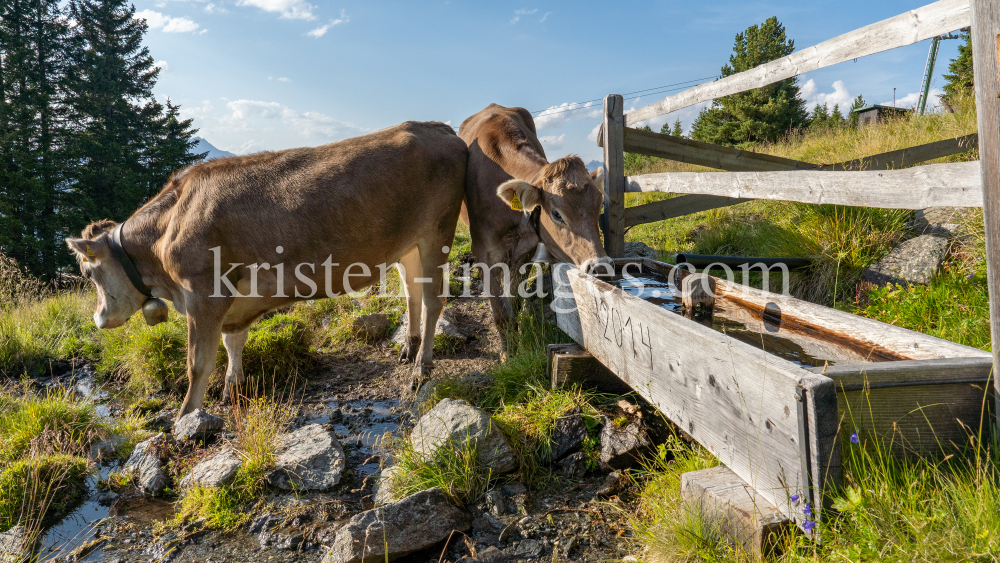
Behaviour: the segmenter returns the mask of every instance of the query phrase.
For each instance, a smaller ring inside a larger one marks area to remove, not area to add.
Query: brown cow
[[[473,255],[491,268],[504,263],[515,272],[542,241],[558,261],[572,263],[588,269],[611,262],[602,246],[599,227],[604,184],[603,168],[589,174],[580,157],[568,156],[549,164],[537,136],[533,120],[528,110],[492,104],[461,123],[459,135],[470,148],[465,200],[462,210],[462,220],[470,227]],[[510,300],[490,287],[492,314],[499,328],[504,328],[513,315]],[[516,197],[524,212],[511,209]]]
[[[201,407],[209,378],[214,368],[220,335],[229,355],[225,395],[243,379],[240,357],[249,326],[264,313],[292,302],[363,288],[380,279],[388,265],[401,262],[407,294],[409,336],[402,358],[416,360],[415,372],[422,373],[431,362],[434,330],[442,307],[443,272],[461,208],[468,152],[464,143],[445,124],[408,122],[370,134],[314,148],[302,148],[208,161],[194,166],[179,174],[155,197],[119,227],[107,220],[89,225],[80,239],[67,239],[67,244],[77,255],[82,272],[96,284],[99,301],[94,321],[101,329],[119,327],[140,308],[166,298],[187,318],[189,388],[178,417]]]

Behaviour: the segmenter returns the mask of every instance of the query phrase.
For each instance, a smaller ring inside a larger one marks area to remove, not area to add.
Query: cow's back
[[[440,228],[461,204],[468,150],[449,125],[435,122],[408,122],[379,131],[313,148],[301,148],[214,160],[191,167],[159,196],[176,200],[165,213],[161,255],[165,265],[174,270],[204,271],[210,253],[190,251],[221,246],[224,262],[317,263],[330,254],[342,264],[361,263],[372,265],[395,262],[427,229]],[[282,246],[283,255],[275,256],[275,245]]]

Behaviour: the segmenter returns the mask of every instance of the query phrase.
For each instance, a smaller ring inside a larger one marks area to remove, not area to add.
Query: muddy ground
[[[397,362],[397,354],[387,341],[372,345],[356,344],[335,353],[320,350],[321,366],[306,377],[294,394],[299,405],[295,426],[313,422],[332,424],[347,454],[347,470],[340,484],[330,492],[297,494],[271,494],[252,523],[233,533],[221,533],[189,525],[182,529],[162,525],[175,512],[172,500],[98,491],[91,478],[91,494],[84,506],[48,533],[45,557],[68,561],[101,561],[111,563],[159,561],[211,563],[252,561],[319,562],[338,527],[358,512],[373,508],[372,495],[381,468],[377,438],[389,430],[400,436],[413,423],[410,369]],[[475,520],[468,535],[456,534],[448,541],[399,560],[408,562],[476,560],[491,562],[533,559],[583,561],[618,560],[630,553],[625,513],[633,509],[635,487],[625,478],[617,478],[596,470],[577,480],[554,476],[541,490],[530,490],[508,477],[496,481],[493,503],[466,507]],[[453,354],[436,357],[432,378],[487,371],[499,361],[499,336],[491,321],[488,303],[483,298],[465,298],[449,302],[469,341]],[[179,453],[190,462],[209,453],[189,445]],[[220,414],[225,410],[218,404],[208,410]],[[208,451],[220,447],[219,443],[207,446]],[[113,468],[102,468],[103,476]]]

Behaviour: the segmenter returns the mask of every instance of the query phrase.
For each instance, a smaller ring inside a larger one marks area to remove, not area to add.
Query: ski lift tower
[[[933,38],[930,47],[923,77],[922,84],[921,93],[918,105],[918,112],[921,116],[924,114],[930,86],[938,51],[940,41],[946,39],[960,39],[964,37],[961,33],[951,32]],[[963,28],[961,31],[967,32],[970,28]]]

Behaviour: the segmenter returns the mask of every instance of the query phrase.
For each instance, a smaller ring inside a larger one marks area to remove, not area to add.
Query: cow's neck
[[[174,291],[174,285],[164,269],[161,258],[156,254],[156,246],[163,234],[163,228],[152,218],[138,214],[127,220],[122,229],[122,245],[146,285],[150,287],[155,297],[172,298]]]

